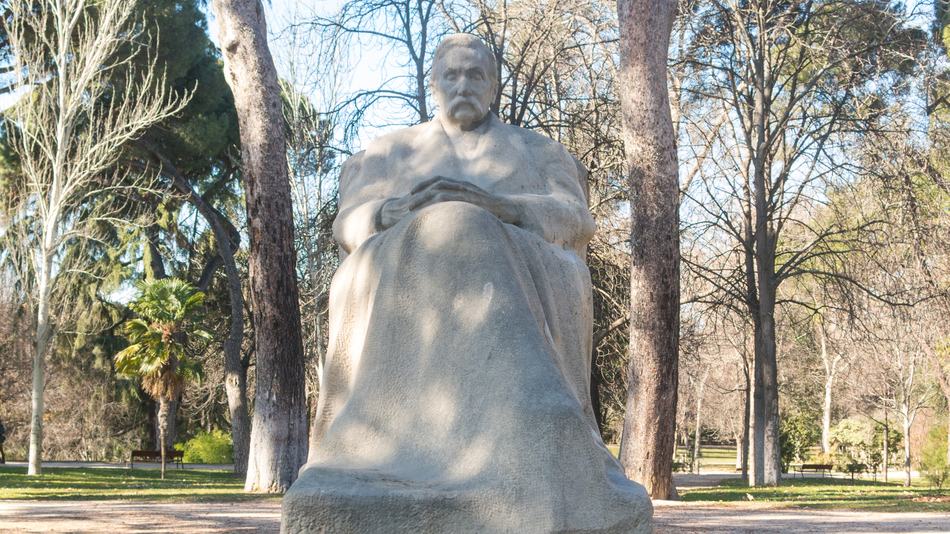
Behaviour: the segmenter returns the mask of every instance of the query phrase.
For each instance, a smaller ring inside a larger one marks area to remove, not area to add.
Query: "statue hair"
[[[480,37],[469,33],[457,33],[445,37],[436,48],[433,60],[432,79],[435,80],[435,68],[443,58],[448,51],[454,48],[462,47],[471,49],[484,59],[488,65],[488,75],[497,89],[499,81],[498,77],[497,64],[493,52]]]

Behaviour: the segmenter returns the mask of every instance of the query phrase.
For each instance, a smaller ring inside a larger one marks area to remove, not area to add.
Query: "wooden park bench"
[[[134,468],[134,461],[137,459],[148,462],[161,462],[161,451],[143,450],[133,450],[130,457],[129,468]],[[172,450],[166,452],[166,462],[177,465],[179,469],[183,469],[183,451]]]
[[[826,472],[830,474],[833,468],[833,466],[829,464],[802,464],[797,470],[803,479],[806,471],[815,473],[820,472],[824,478]]]

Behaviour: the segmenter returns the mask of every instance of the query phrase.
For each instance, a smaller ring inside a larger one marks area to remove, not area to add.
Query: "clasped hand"
[[[440,202],[457,201],[470,203],[489,211],[505,223],[518,224],[518,209],[515,203],[503,197],[494,195],[471,183],[439,176],[437,176],[416,185],[409,194],[399,198],[390,199],[383,204],[378,214],[377,222],[381,229],[386,229],[394,225],[410,213]]]

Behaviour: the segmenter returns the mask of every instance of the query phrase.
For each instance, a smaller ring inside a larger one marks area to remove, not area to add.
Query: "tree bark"
[[[45,408],[45,357],[50,339],[51,328],[49,310],[49,303],[51,295],[50,286],[50,278],[52,266],[52,255],[45,250],[38,262],[37,277],[38,290],[37,317],[32,374],[31,425],[28,458],[28,475],[40,475],[42,470],[43,428],[43,416]]]
[[[939,360],[935,362],[936,373],[941,390],[946,400],[948,407],[950,407],[950,376]],[[950,415],[948,415],[947,434],[947,445],[946,460],[948,465],[950,465]]]
[[[307,408],[305,394],[305,375],[299,307],[291,193],[287,173],[286,151],[280,93],[276,72],[268,47],[263,7],[259,0],[214,0],[213,5],[218,20],[226,77],[234,96],[239,121],[246,188],[247,219],[250,244],[248,257],[250,289],[255,329],[256,387],[246,484],[246,491],[282,492],[290,487],[307,455]]]
[[[742,433],[734,433],[735,447],[736,448],[735,453],[735,468],[737,472],[741,472],[744,463],[745,453],[742,447]]]
[[[903,465],[904,463],[905,476],[904,487],[910,487],[912,482],[911,463],[911,453],[910,440],[911,420],[907,411],[902,411],[902,418],[904,437],[903,435],[904,454]]]
[[[827,374],[825,378],[824,391],[824,396],[822,420],[822,440],[821,447],[824,454],[830,454],[830,432],[831,420],[832,402],[833,374]]]
[[[591,402],[597,426],[601,437],[604,435],[604,423],[602,409],[602,402],[600,394],[600,386],[602,382],[602,373],[597,363],[596,354],[597,350],[594,346],[591,362],[590,392],[591,396]]]
[[[166,447],[167,433],[169,414],[169,401],[163,398],[159,400],[159,414],[158,418],[159,422],[160,447],[161,461],[161,479],[165,479],[166,461]]]
[[[627,476],[644,485],[653,498],[668,499],[674,492],[671,475],[678,383],[679,301],[679,195],[676,147],[671,116],[667,79],[668,50],[676,6],[673,0],[617,0],[620,30],[620,70],[618,77],[623,124],[623,135],[631,199],[631,293],[629,378],[620,458]]]
[[[822,414],[822,429],[821,446],[822,452],[826,455],[831,454],[830,441],[830,434],[833,386],[836,374],[839,357],[831,358],[827,349],[827,341],[823,326],[819,321],[816,325],[816,330],[819,340],[820,353],[825,371],[824,390],[824,398]]]
[[[167,400],[164,415],[161,412],[161,404],[158,418],[160,426],[164,425],[164,438],[162,442],[167,449],[172,449],[177,438],[177,413],[180,403],[180,399],[173,400]]]
[[[780,482],[781,470],[781,454],[779,438],[779,423],[774,312],[767,311],[759,315],[761,324],[756,333],[756,347],[753,413],[754,417],[754,453],[756,484],[761,485],[777,486]],[[763,302],[759,307],[765,307]]]
[[[743,410],[743,419],[741,453],[742,454],[741,475],[742,479],[748,482],[749,478],[750,452],[750,423],[752,407],[752,382],[745,355],[743,354],[744,367],[743,372],[745,383]]]

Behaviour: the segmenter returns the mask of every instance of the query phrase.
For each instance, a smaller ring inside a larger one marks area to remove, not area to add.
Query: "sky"
[[[311,20],[316,16],[331,16],[339,12],[346,0],[272,0],[265,3],[265,15],[268,27],[268,43],[280,77],[286,79],[291,77],[288,65],[293,57],[304,70],[312,52],[304,46],[290,47],[289,28],[295,23]],[[399,68],[385,49],[371,46],[358,46],[350,50],[349,65],[338,73],[335,90],[337,97],[379,87]],[[369,127],[361,129],[355,150],[358,150],[368,142],[391,128],[387,127]],[[397,110],[379,106],[371,116],[366,118],[368,123],[387,123],[386,114],[398,114]],[[307,86],[312,84],[302,83],[298,89],[308,93],[318,110],[323,108],[321,101],[326,99],[319,91]],[[218,29],[213,10],[209,10],[208,17],[210,38],[218,46]]]

